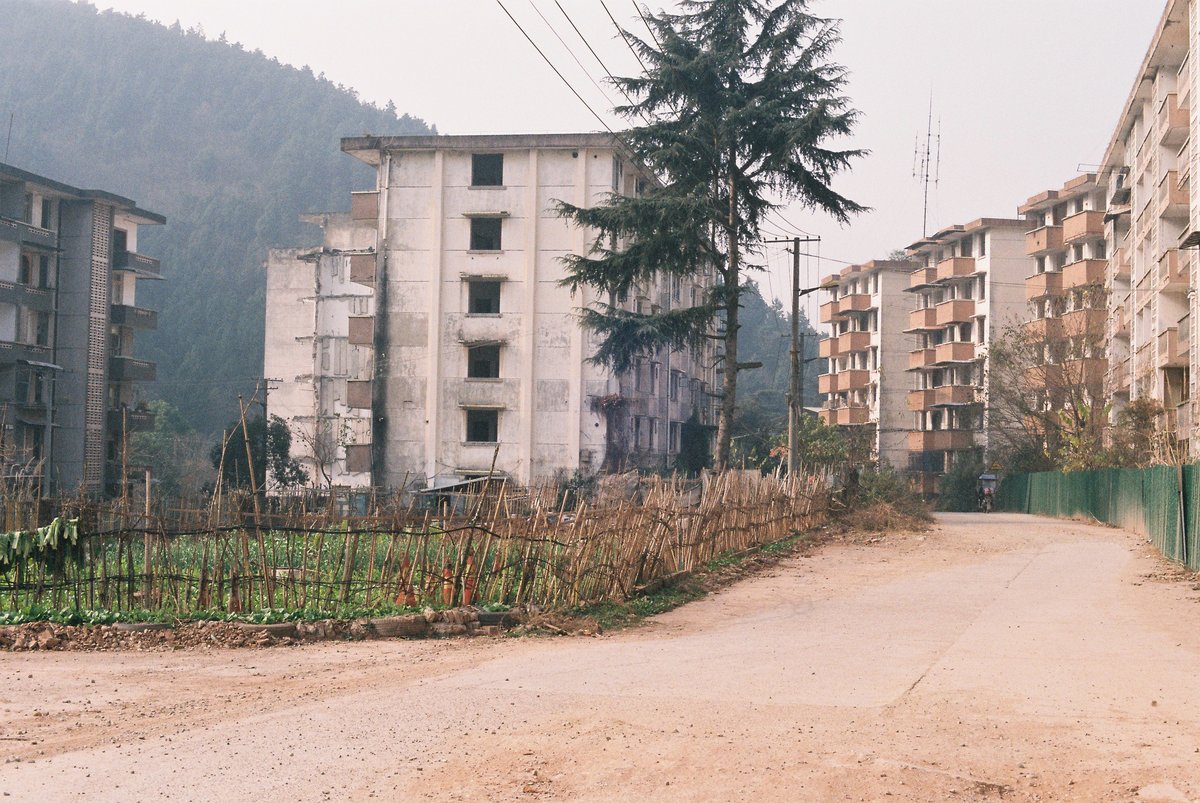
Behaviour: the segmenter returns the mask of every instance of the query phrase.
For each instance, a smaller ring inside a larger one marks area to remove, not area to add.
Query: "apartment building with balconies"
[[[905,254],[917,267],[911,272],[907,289],[914,301],[905,332],[915,337],[915,346],[909,357],[910,387],[907,405],[913,419],[908,435],[909,469],[922,491],[936,493],[937,479],[959,460],[986,454],[989,444],[987,349],[994,339],[1007,328],[1026,318],[1024,281],[1033,272],[1025,245],[1026,224],[1024,220],[983,218],[964,225],[950,226],[909,246]]]
[[[1101,171],[1107,182],[1108,220],[1107,247],[1111,256],[1106,275],[1109,300],[1107,387],[1115,416],[1130,400],[1149,399],[1163,405],[1162,427],[1174,433],[1180,447],[1195,454],[1200,447],[1194,411],[1197,354],[1192,322],[1197,319],[1196,247],[1200,245],[1200,205],[1195,195],[1200,189],[1193,177],[1197,161],[1196,66],[1199,55],[1195,42],[1198,9],[1195,0],[1170,0],[1137,76],[1105,155]]]
[[[527,483],[564,473],[672,466],[687,431],[709,439],[706,429],[686,426],[694,413],[700,425],[712,424],[716,353],[710,345],[693,353],[667,350],[644,355],[630,372],[620,374],[591,363],[599,338],[579,324],[579,309],[599,301],[644,314],[701,302],[715,277],[638,284],[624,297],[598,299],[588,287],[573,293],[559,283],[565,276],[563,256],[590,253],[596,236],[556,214],[557,199],[581,206],[600,203],[611,193],[642,193],[652,179],[637,170],[611,135],[571,134],[347,138],[341,149],[377,169],[376,190],[353,194],[351,215],[322,217],[326,241],[320,250],[273,253],[269,266],[266,376],[272,379],[271,411],[287,419],[295,432],[332,430],[332,480],[338,484],[417,488],[440,487],[492,473]],[[293,454],[315,465],[311,447],[294,437]],[[341,429],[312,425],[323,418],[342,422]],[[325,338],[331,343],[328,362],[318,346]]]
[[[1059,189],[1048,190],[1030,198],[1017,209],[1027,222],[1026,253],[1031,259],[1033,272],[1024,280],[1029,307],[1026,330],[1031,359],[1024,372],[1032,410],[1050,411],[1077,404],[1094,405],[1105,401],[1105,387],[1108,295],[1105,286],[1108,267],[1107,219],[1107,192],[1094,173],[1074,178]]]
[[[821,284],[827,300],[820,308],[820,322],[829,326],[829,336],[821,341],[819,355],[828,360],[828,370],[817,379],[824,400],[819,416],[829,425],[862,429],[873,446],[876,457],[882,463],[903,471],[908,465],[908,432],[911,427],[905,401],[909,386],[908,363],[917,338],[903,332],[908,320],[909,300],[903,293],[915,264],[904,261],[878,260],[848,267],[825,278]]]
[[[163,216],[139,208],[134,201],[105,191],[81,189],[6,165],[0,165],[0,461],[5,479],[38,482],[44,492],[115,493],[122,479],[128,433],[153,427],[153,417],[139,403],[137,384],[155,379],[155,364],[134,357],[135,332],[157,326],[156,312],[137,306],[137,281],[162,278],[159,261],[139,253],[138,234],[140,226],[165,224]]]

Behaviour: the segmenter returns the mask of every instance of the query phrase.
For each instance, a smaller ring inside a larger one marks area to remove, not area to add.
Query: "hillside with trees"
[[[261,267],[270,246],[316,244],[318,233],[298,222],[300,213],[348,209],[350,190],[370,186],[372,171],[339,151],[339,138],[347,135],[430,133],[424,121],[361,102],[354,92],[304,68],[298,69],[224,39],[208,40],[202,30],[186,30],[63,0],[0,0],[7,46],[0,50],[0,134],[12,133],[0,161],[77,186],[95,187],[133,198],[144,208],[167,215],[167,226],[146,228],[138,249],[162,260],[165,282],[141,282],[139,303],[159,310],[159,330],[139,334],[138,355],[158,362],[158,387],[145,387],[145,396],[167,399],[200,433],[215,433],[237,410],[237,394],[252,393],[261,374],[265,275]]]

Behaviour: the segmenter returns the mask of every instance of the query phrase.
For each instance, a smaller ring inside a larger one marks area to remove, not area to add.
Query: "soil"
[[[1200,592],[1196,577],[1166,564],[1142,539],[1120,530],[1018,515],[944,514],[933,531],[840,539],[807,556],[799,554],[635,629],[591,637],[400,640],[310,643],[287,649],[0,653],[0,792],[16,800],[610,800],[1196,800],[1200,794]]]

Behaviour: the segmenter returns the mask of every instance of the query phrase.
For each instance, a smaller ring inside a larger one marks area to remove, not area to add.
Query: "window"
[[[680,422],[672,421],[669,425],[669,436],[670,440],[669,447],[671,454],[677,454],[680,452],[681,444],[681,430],[682,426]]]
[[[487,410],[475,409],[466,411],[466,442],[481,443],[494,443],[498,441],[498,410]]]
[[[472,154],[472,171],[471,186],[503,186],[503,154]]]
[[[635,450],[639,450],[642,449],[642,434],[643,430],[642,417],[638,416],[634,416],[634,442]]]
[[[128,250],[128,236],[126,231],[121,229],[114,229],[113,234],[113,253],[120,253]]]
[[[672,371],[670,377],[670,381],[669,396],[671,401],[678,401],[679,397],[679,388],[682,376],[680,372],[676,371]]]
[[[22,221],[31,225],[34,223],[33,216],[33,195],[29,193],[26,193],[24,199],[24,211]]]
[[[657,448],[658,436],[658,419],[654,418],[649,418],[649,446],[650,450],[654,450]]]
[[[39,288],[45,289],[50,287],[50,257],[42,254],[39,258],[38,285]]]
[[[493,281],[471,280],[468,284],[468,314],[500,314],[500,301],[501,281]]]
[[[40,227],[44,229],[50,229],[52,226],[52,207],[50,199],[43,199],[41,203],[41,214]]]
[[[650,364],[650,383],[649,390],[652,395],[658,395],[658,391],[660,379],[660,364],[655,362]]]
[[[470,251],[501,251],[501,241],[502,219],[498,217],[472,217],[470,221]]]
[[[468,348],[468,365],[467,374],[468,378],[485,378],[490,379],[499,378],[500,347],[496,345],[482,345]]]
[[[18,281],[20,284],[29,285],[33,283],[33,275],[32,256],[23,252],[20,256],[20,265]]]
[[[634,389],[639,391],[643,389],[643,362],[639,359],[635,361],[633,368],[634,380]]]

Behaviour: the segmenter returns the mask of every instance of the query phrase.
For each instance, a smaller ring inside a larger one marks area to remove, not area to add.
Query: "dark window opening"
[[[46,289],[50,287],[50,257],[46,255],[41,255],[39,259],[38,284],[38,288]]]
[[[477,251],[501,251],[501,239],[502,219],[498,217],[476,217],[470,219],[470,250]]]
[[[503,186],[503,154],[472,154],[472,186]]]
[[[128,237],[126,231],[121,229],[114,229],[113,238],[113,249],[114,253],[121,253],[127,251]]]
[[[468,347],[468,378],[500,378],[500,347],[496,345],[489,345],[485,346]]]
[[[498,441],[498,410],[466,410],[466,441],[480,443],[494,443]]]
[[[500,314],[500,303],[501,281],[468,281],[468,313],[473,314]]]
[[[32,257],[28,254],[20,254],[20,265],[18,281],[20,284],[29,285],[33,283],[33,272]]]
[[[41,219],[40,226],[44,229],[50,229],[52,221],[52,207],[50,199],[43,199],[41,203]]]
[[[36,314],[35,325],[35,344],[41,346],[49,346],[50,317],[49,314],[44,312],[40,312]]]

